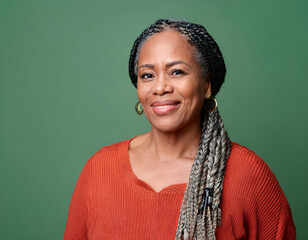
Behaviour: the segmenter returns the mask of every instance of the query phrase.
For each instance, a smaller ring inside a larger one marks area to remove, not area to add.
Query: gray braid
[[[221,212],[219,205],[223,187],[224,172],[226,163],[231,150],[231,143],[226,131],[222,120],[217,109],[214,112],[202,112],[202,130],[197,153],[191,170],[189,179],[180,212],[175,240],[214,240],[216,227],[220,226],[221,218]],[[202,69],[204,76],[210,76],[212,96],[217,94],[224,80],[226,71],[224,61],[221,53],[217,44],[204,27],[200,25],[191,23],[187,21],[181,21],[165,19],[160,19],[143,31],[139,37],[135,41],[131,51],[129,62],[129,73],[132,83],[137,87],[137,64],[141,47],[150,36],[168,29],[173,29],[183,34],[187,39],[189,43],[196,47],[194,55]]]
[[[215,228],[220,225],[221,217],[221,212],[219,206],[221,194],[223,186],[224,171],[225,165],[231,150],[231,143],[228,137],[218,110],[217,108],[214,112],[208,114],[203,123],[202,133],[199,144],[199,148],[191,170],[190,177],[183,200],[177,229],[176,240],[187,239],[206,239],[210,240],[215,239]],[[211,200],[212,204],[203,209],[202,212],[199,211],[205,188],[210,189],[211,195],[212,195]]]

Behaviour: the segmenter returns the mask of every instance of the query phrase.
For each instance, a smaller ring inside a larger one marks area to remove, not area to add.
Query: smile
[[[181,103],[177,101],[173,101],[167,100],[169,101],[162,101],[154,102],[151,106],[154,112],[159,115],[164,115],[169,113],[179,108]]]

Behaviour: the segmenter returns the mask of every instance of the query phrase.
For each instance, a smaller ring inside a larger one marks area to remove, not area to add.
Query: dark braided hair
[[[223,187],[223,182],[225,165],[231,150],[231,143],[224,126],[223,122],[217,108],[212,112],[203,111],[202,116],[202,131],[198,149],[190,174],[190,176],[182,204],[175,239],[178,240],[188,240],[192,239],[201,240],[211,240],[215,239],[215,228],[220,225],[221,217],[221,212],[219,205]],[[210,80],[212,98],[216,95],[224,81],[226,70],[223,57],[217,44],[211,36],[203,26],[185,21],[165,19],[160,19],[143,31],[140,36],[136,39],[132,48],[129,63],[129,74],[132,82],[137,88],[137,68],[139,55],[141,48],[147,39],[154,34],[164,31],[171,30],[177,31],[185,36],[190,44],[197,50],[193,53],[201,67],[205,77]]]

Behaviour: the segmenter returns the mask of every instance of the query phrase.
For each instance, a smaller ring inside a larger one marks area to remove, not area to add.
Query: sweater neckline
[[[119,156],[121,163],[124,177],[126,181],[134,186],[135,186],[146,191],[151,192],[158,195],[165,194],[179,194],[183,195],[184,194],[186,189],[187,183],[173,184],[168,186],[164,188],[158,192],[153,189],[149,184],[142,180],[137,177],[133,171],[131,165],[129,158],[129,154],[128,154],[130,143],[136,136],[132,138],[124,141],[122,143],[119,147],[120,147],[119,152]]]

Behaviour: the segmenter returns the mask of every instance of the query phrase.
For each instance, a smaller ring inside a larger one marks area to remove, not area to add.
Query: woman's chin
[[[162,122],[154,122],[156,123],[152,124],[152,128],[153,130],[157,130],[161,132],[169,133],[176,132],[184,128],[188,124],[185,124],[173,121],[166,121]]]
[[[151,116],[148,120],[152,126],[152,130],[157,130],[163,132],[169,133],[173,132],[182,131],[187,128],[192,128],[200,127],[200,116],[196,116],[195,118],[191,119],[186,119],[181,116],[177,114],[173,116],[160,116],[162,117]]]

